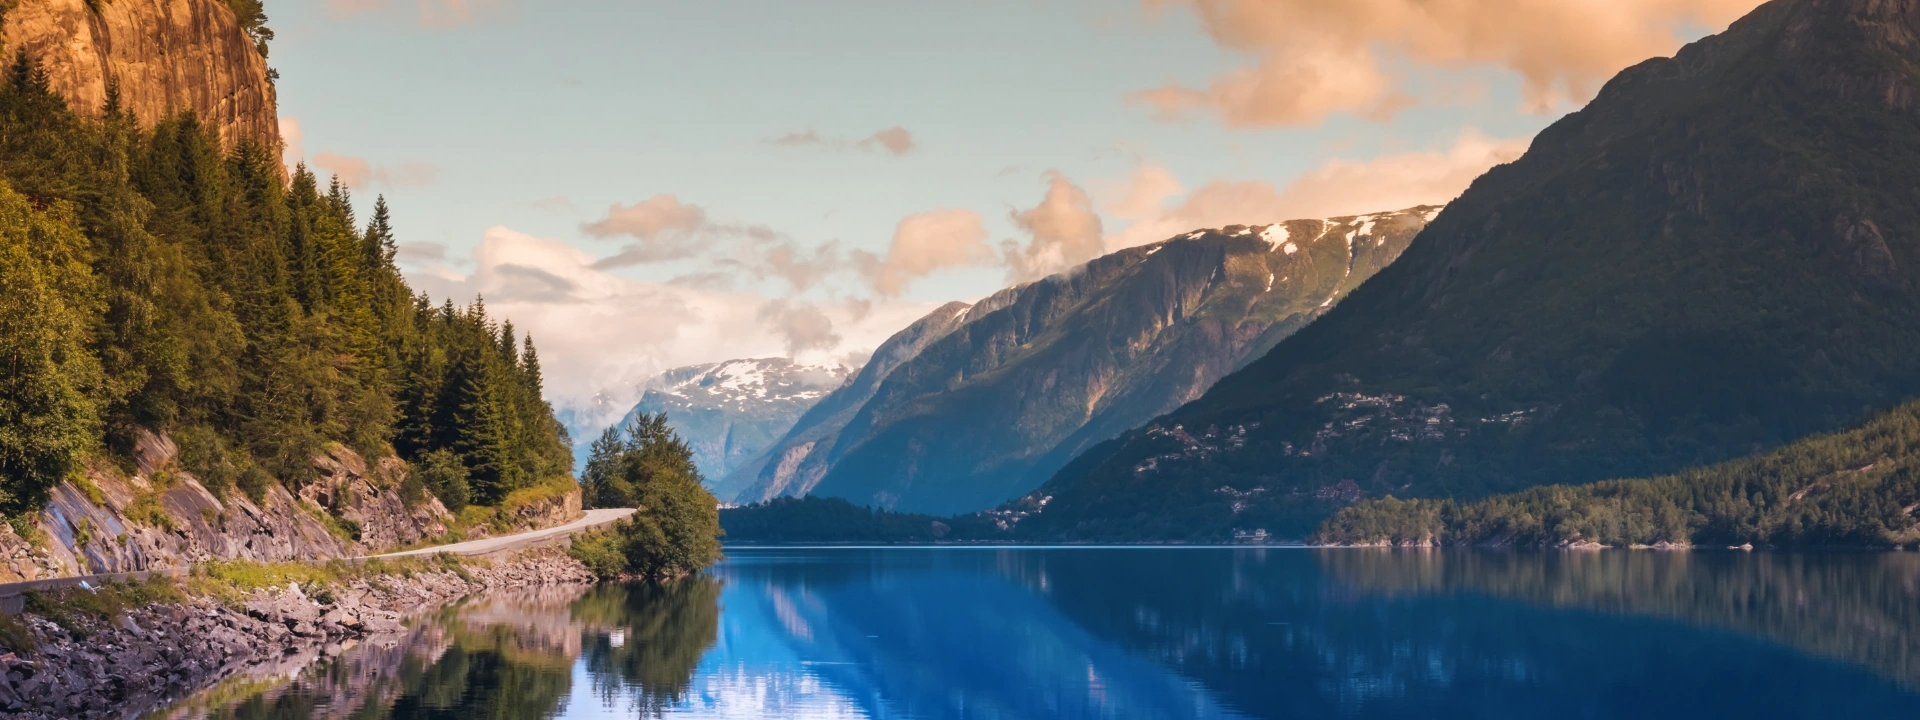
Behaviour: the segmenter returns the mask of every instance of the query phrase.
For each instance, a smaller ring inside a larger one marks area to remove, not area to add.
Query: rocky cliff
[[[262,53],[223,0],[16,0],[0,19],[0,38],[9,59],[23,52],[45,69],[51,86],[79,113],[99,115],[106,102],[110,85],[117,84],[121,104],[147,127],[183,111],[194,110],[231,148],[243,139],[255,141],[277,154],[282,142],[278,127],[275,89]]]
[[[444,536],[453,517],[428,493],[409,502],[401,490],[406,465],[391,457],[370,465],[350,450],[336,446],[314,460],[315,477],[296,494],[275,483],[258,502],[237,490],[222,497],[209,492],[195,477],[176,468],[174,444],[163,437],[145,433],[134,451],[136,468],[131,474],[109,463],[93,462],[83,473],[59,486],[27,537],[0,523],[0,583],[53,577],[183,567],[198,561],[221,559],[272,561],[339,558],[379,552]]]

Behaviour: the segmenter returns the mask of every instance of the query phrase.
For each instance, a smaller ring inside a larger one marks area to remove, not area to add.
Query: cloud
[[[422,264],[437,262],[445,263],[448,258],[448,249],[444,244],[433,242],[408,242],[398,244],[395,253],[396,259],[403,263]]]
[[[876,132],[862,139],[855,141],[826,138],[813,129],[789,133],[768,142],[781,147],[817,147],[837,151],[863,151],[880,152],[897,157],[908,155],[917,147],[915,138],[910,131],[902,127],[894,126]]]
[[[1758,6],[1762,0],[1307,0],[1143,0],[1148,8],[1181,7],[1193,11],[1216,44],[1251,57],[1253,64],[1234,69],[1199,88],[1171,85],[1135,93],[1132,100],[1155,108],[1167,119],[1213,114],[1232,127],[1317,124],[1333,113],[1352,113],[1380,121],[1417,102],[1390,68],[1400,62],[1450,69],[1501,68],[1520,75],[1529,109],[1544,111],[1590,98],[1610,75],[1643,59],[1670,54],[1682,44],[1682,33],[1701,26],[1719,28]]]
[[[996,260],[982,216],[972,210],[944,209],[909,216],[898,223],[890,245],[884,257],[858,250],[851,254],[854,262],[879,296],[885,298],[898,298],[912,282],[945,268],[988,265]]]
[[[528,203],[534,209],[553,214],[571,215],[578,213],[578,208],[568,197],[556,195],[535,200]]]
[[[1166,202],[1185,193],[1186,189],[1166,168],[1155,164],[1142,163],[1118,193],[1119,197],[1105,204],[1103,209],[1112,216],[1124,219],[1140,219],[1154,216],[1163,211]]]
[[[714,222],[702,206],[682,202],[672,194],[658,194],[643,201],[629,205],[613,204],[605,218],[581,226],[584,233],[599,240],[625,236],[634,240],[613,256],[600,260],[595,266],[604,269],[640,265],[703,257],[726,261],[730,255],[755,255],[759,246],[782,242],[779,233],[765,226]],[[753,265],[756,272],[765,273],[760,265]],[[743,262],[738,258],[731,258],[733,263]]]
[[[304,138],[302,127],[296,117],[282,115],[278,121],[278,126],[283,142],[283,163],[290,176],[297,165],[305,159],[303,142]]]
[[[842,342],[842,337],[834,332],[834,323],[817,304],[783,299],[768,301],[759,310],[757,316],[766,326],[782,338],[789,356],[796,356],[809,351],[833,349]]]
[[[550,397],[558,406],[589,408],[595,395],[610,389],[631,389],[665,369],[731,359],[796,353],[809,362],[833,362],[852,350],[875,347],[900,328],[933,309],[932,304],[864,301],[783,302],[757,294],[689,284],[655,283],[624,278],[595,268],[595,256],[557,240],[535,237],[503,227],[489,228],[470,255],[474,271],[460,275],[441,266],[408,273],[409,282],[438,301],[446,297],[463,304],[483,295],[491,315],[511,319],[518,329],[531,333],[540,349]],[[617,411],[623,414],[637,397],[621,397]]]
[[[1176,205],[1130,216],[1134,223],[1105,239],[1107,249],[1116,249],[1156,242],[1191,230],[1237,224],[1263,224],[1295,219],[1345,216],[1450,202],[1490,168],[1516,159],[1527,150],[1528,138],[1494,139],[1468,128],[1448,148],[1385,155],[1366,161],[1333,159],[1279,187],[1263,182],[1212,182],[1184,195]],[[1164,187],[1156,172],[1137,172],[1130,193],[1153,195]]]
[[[856,144],[862,149],[879,149],[895,156],[903,156],[910,153],[915,147],[915,141],[910,131],[898,126],[894,126],[877,132]]]
[[[377,185],[389,188],[418,187],[432,185],[438,181],[439,169],[431,164],[419,162],[405,162],[395,167],[377,166],[362,158],[324,151],[315,155],[312,160],[313,166],[330,173],[351,189],[359,189]]]
[[[1013,222],[1030,237],[1024,247],[1011,239],[1001,244],[1010,280],[1016,282],[1030,281],[1074,267],[1103,254],[1102,223],[1087,192],[1056,171],[1046,173],[1049,188],[1041,203],[1032,209],[1012,213]]]
[[[348,16],[366,13],[388,13],[398,11],[407,5],[415,6],[416,21],[422,26],[434,28],[444,28],[476,23],[503,16],[507,9],[505,0],[415,0],[410,3],[400,0],[326,0],[329,11],[338,16]]]

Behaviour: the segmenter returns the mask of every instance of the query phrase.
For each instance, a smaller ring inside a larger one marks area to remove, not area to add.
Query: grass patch
[[[84,471],[77,469],[68,475],[68,479],[90,503],[102,507],[106,507],[106,500],[102,491],[89,475]]]
[[[143,582],[107,583],[93,590],[72,588],[50,591],[29,591],[24,594],[25,610],[59,624],[82,641],[90,635],[87,621],[109,621],[131,609],[155,603],[180,603],[187,599],[177,583],[168,578],[156,577]]]
[[[37,642],[28,627],[18,616],[6,615],[0,615],[0,647],[22,657],[31,655],[37,648]]]
[[[429,556],[371,560],[357,563],[338,560],[326,563],[281,562],[273,563],[240,560],[207,562],[197,565],[185,583],[186,591],[193,595],[211,597],[235,606],[248,595],[258,590],[283,587],[296,583],[308,594],[318,599],[332,596],[332,590],[356,580],[365,580],[377,585],[377,578],[388,576],[411,577],[420,573],[450,572],[470,582],[474,579],[463,560],[446,552]]]
[[[342,540],[350,542],[358,542],[361,535],[361,529],[356,522],[335,516],[307,500],[300,500],[297,504],[305,512],[316,520],[332,535]]]
[[[27,541],[32,548],[44,550],[51,547],[51,537],[35,522],[37,514],[30,512],[9,516],[5,519],[15,534]]]
[[[124,512],[126,518],[136,523],[173,532],[179,528],[176,521],[164,508],[159,500],[161,492],[157,490],[149,490],[137,493],[134,499]]]

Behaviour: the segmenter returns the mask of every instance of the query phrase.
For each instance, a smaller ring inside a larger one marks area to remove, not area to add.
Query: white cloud
[[[981,214],[970,210],[944,209],[909,216],[898,224],[890,245],[884,257],[863,251],[852,252],[853,261],[878,295],[884,298],[899,297],[912,282],[945,268],[988,265],[996,261],[993,249],[987,242],[989,236]]]
[[[740,358],[794,355],[808,362],[834,362],[852,352],[872,349],[897,330],[933,309],[932,304],[854,300],[786,301],[745,292],[633,280],[595,268],[595,256],[557,240],[535,237],[503,227],[490,228],[471,253],[472,273],[456,273],[442,264],[409,274],[410,283],[436,299],[450,298],[461,304],[484,296],[490,315],[512,319],[517,329],[530,333],[540,349],[550,397],[559,407],[591,408],[594,395],[612,389],[630,389],[669,368]]]
[[[792,132],[770,141],[774,145],[786,147],[818,147],[836,151],[850,151],[854,150],[879,152],[898,157],[910,154],[918,145],[911,131],[899,126],[895,126],[877,131],[870,135],[857,141],[829,138],[812,129]]]

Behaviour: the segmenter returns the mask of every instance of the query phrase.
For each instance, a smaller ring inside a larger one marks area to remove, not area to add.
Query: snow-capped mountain
[[[670,425],[692,446],[697,465],[713,487],[739,464],[754,457],[787,432],[808,409],[846,382],[858,368],[803,365],[784,358],[735,360],[670,370],[648,381],[637,404],[621,420],[622,427],[640,413],[666,413]],[[727,498],[734,494],[734,489],[712,487],[718,497]]]

